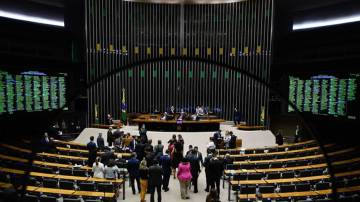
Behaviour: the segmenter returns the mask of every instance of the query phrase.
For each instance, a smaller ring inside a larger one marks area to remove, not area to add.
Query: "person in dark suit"
[[[145,144],[142,142],[140,141],[139,140],[135,146],[135,151],[137,155],[138,160],[142,161],[145,156]]]
[[[219,149],[219,145],[221,137],[221,130],[218,130],[218,131],[214,133],[213,138],[213,140],[217,149]]]
[[[162,145],[162,141],[160,140],[158,140],[158,144],[156,146],[155,144],[154,151],[156,159],[158,159],[163,155],[164,145]]]
[[[137,158],[136,160],[136,153],[132,153],[132,156],[130,160],[128,160],[127,167],[129,175],[129,177],[132,189],[133,194],[135,195],[136,191],[135,190],[135,179],[137,184],[139,194],[141,190],[140,185],[140,181],[139,168],[140,162]]]
[[[111,147],[113,143],[114,139],[113,136],[112,127],[109,127],[109,129],[107,133],[107,142],[109,147]]]
[[[240,124],[241,116],[241,115],[237,108],[235,106],[234,111],[234,124],[235,126],[239,124]]]
[[[135,152],[135,150],[137,143],[137,138],[133,136],[132,137],[132,138],[129,144],[129,149],[131,152]]]
[[[212,153],[210,152],[208,152],[206,157],[204,158],[204,162],[203,164],[205,168],[206,183],[206,187],[205,191],[208,192],[209,192],[210,184],[210,178],[211,174],[209,168],[210,159],[212,158]]]
[[[95,142],[94,141],[94,136],[92,136],[90,137],[90,141],[87,145],[88,153],[88,162],[87,162],[89,167],[93,167],[92,166],[96,159],[97,153],[97,147]]]
[[[236,144],[237,136],[232,133],[234,132],[231,131],[229,132],[231,137],[229,143],[229,149],[233,149],[236,148]]]
[[[139,131],[140,139],[141,142],[145,144],[148,142],[147,131],[145,128],[144,124]]]
[[[169,181],[171,173],[171,163],[170,154],[169,150],[166,150],[165,153],[165,155],[161,156],[159,161],[161,166],[163,170],[163,188],[162,188],[165,192],[169,191],[169,189],[168,184],[169,186]]]
[[[279,129],[275,136],[276,140],[276,144],[281,145],[283,145],[283,138],[282,131],[283,130]]]
[[[192,180],[192,184],[194,187],[194,193],[198,193],[198,186],[197,180],[198,182],[198,177],[201,171],[200,166],[200,162],[201,162],[197,153],[195,150],[193,150],[185,157],[189,160],[190,164],[190,169],[192,177],[191,182]]]
[[[97,138],[97,144],[98,148],[102,151],[103,150],[105,146],[104,139],[102,136],[102,132],[101,134],[100,132]]]
[[[210,178],[210,183],[211,189],[215,189],[215,185],[219,196],[220,196],[220,180],[223,174],[224,166],[224,161],[221,159],[217,157],[217,152],[215,151],[212,158],[210,159],[209,166],[209,172],[211,173]]]
[[[150,200],[150,202],[154,202],[154,199],[155,189],[157,190],[158,200],[158,202],[161,202],[161,191],[162,179],[163,171],[161,167],[159,165],[158,161],[154,160],[153,165],[149,167],[149,178],[148,182],[151,195]]]
[[[116,155],[113,153],[115,152],[109,149],[107,149],[101,156],[101,163],[105,164],[103,165],[108,165],[108,164],[110,160],[110,159],[114,159],[112,160],[116,159]]]

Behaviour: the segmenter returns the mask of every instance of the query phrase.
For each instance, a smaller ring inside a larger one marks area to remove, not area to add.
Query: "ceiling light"
[[[356,22],[360,21],[360,14],[356,15],[355,15],[343,17],[333,18],[325,20],[318,20],[310,21],[312,20],[306,21],[301,23],[293,24],[293,30],[299,30],[315,28],[329,26],[344,24],[349,23]]]
[[[41,17],[28,15],[17,13],[5,11],[0,9],[0,17],[4,17],[6,18],[18,20],[37,23],[43,24],[56,26],[63,27],[64,27],[64,21],[49,19],[48,19]]]

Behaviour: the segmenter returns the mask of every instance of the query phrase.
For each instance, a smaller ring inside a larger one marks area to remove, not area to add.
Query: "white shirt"
[[[97,166],[96,163],[97,162],[93,163],[92,172],[94,173],[94,177],[99,178],[104,178],[104,164],[100,162],[99,161]]]
[[[214,143],[214,141],[213,143],[212,141],[207,144],[207,149],[215,149],[216,147]]]
[[[229,147],[229,143],[231,139],[231,135],[225,135],[224,140],[224,144],[225,142],[226,147]]]

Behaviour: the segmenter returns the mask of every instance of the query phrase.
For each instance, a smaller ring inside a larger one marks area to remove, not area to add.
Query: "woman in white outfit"
[[[100,162],[100,158],[98,157],[97,156],[95,163],[94,161],[92,169],[93,175],[93,177],[98,178],[104,178],[104,164]]]

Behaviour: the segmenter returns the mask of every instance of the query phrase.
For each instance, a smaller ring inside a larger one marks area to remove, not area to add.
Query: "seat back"
[[[58,186],[58,181],[54,179],[44,179],[43,182],[43,187],[50,188],[57,188]]]
[[[310,184],[296,184],[296,190],[297,192],[306,191],[310,191],[311,187],[310,188]]]
[[[295,190],[295,186],[293,185],[280,185],[280,192],[294,192]]]
[[[252,185],[241,185],[240,189],[240,193],[243,194],[255,194],[256,192],[256,186]]]
[[[260,186],[259,187],[259,192],[262,193],[274,193],[274,188],[275,190],[274,186],[266,185],[262,185]]]
[[[90,183],[88,182],[84,182],[79,184],[80,190],[85,191],[93,191],[97,190],[95,188],[95,184],[91,182]]]
[[[69,181],[61,180],[59,183],[59,187],[62,189],[66,189],[73,190],[74,188],[74,183],[73,181]]]
[[[113,184],[109,183],[98,183],[97,186],[99,192],[114,192],[114,188]]]

